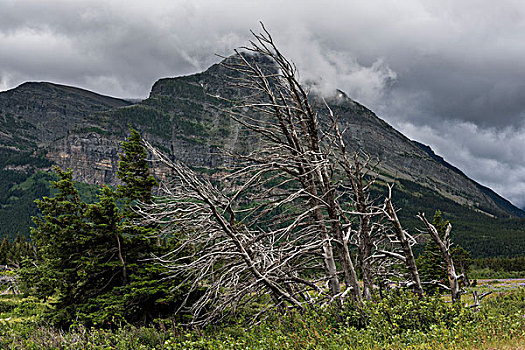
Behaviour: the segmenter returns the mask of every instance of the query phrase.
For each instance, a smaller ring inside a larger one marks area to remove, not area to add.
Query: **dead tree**
[[[479,295],[477,291],[473,291],[472,293],[473,295],[473,299],[474,303],[470,305],[465,306],[471,308],[478,310],[481,304],[481,300],[494,292],[491,291],[485,292],[480,295]]]
[[[345,130],[341,131],[338,124],[338,120],[329,105],[325,102],[329,117],[331,132],[325,134],[333,146],[331,151],[334,161],[341,166],[343,173],[343,178],[349,183],[353,201],[351,206],[353,210],[342,216],[347,221],[348,233],[343,243],[348,248],[351,234],[351,224],[347,217],[352,216],[358,218],[359,222],[355,235],[354,244],[358,249],[357,259],[363,279],[363,290],[362,294],[365,299],[371,299],[374,283],[373,263],[378,259],[384,259],[386,255],[372,255],[379,248],[386,249],[383,243],[383,234],[376,234],[381,231],[382,226],[381,222],[374,222],[374,218],[381,218],[382,210],[370,200],[370,189],[376,180],[376,176],[369,176],[373,167],[370,167],[371,158],[364,153],[362,161],[358,153],[354,152],[353,156],[349,156],[343,136]],[[385,268],[385,264],[380,264]]]
[[[250,47],[243,48],[255,56],[250,56],[238,51],[234,59],[227,60],[225,64],[235,74],[231,79],[237,88],[248,92],[249,98],[233,101],[235,108],[230,111],[232,117],[245,127],[258,135],[264,146],[249,154],[240,154],[236,156],[255,165],[245,168],[244,176],[256,169],[277,169],[291,180],[286,185],[295,184],[296,188],[286,191],[292,196],[299,193],[304,206],[310,213],[310,224],[315,227],[324,243],[322,253],[331,293],[334,298],[339,298],[339,294],[350,292],[356,302],[361,303],[361,297],[356,273],[345,238],[342,215],[333,178],[333,165],[323,147],[322,137],[317,114],[310,103],[308,92],[298,80],[295,66],[281,54],[269,33],[263,28],[264,34],[253,34],[255,39]],[[347,290],[341,292],[336,261],[339,262]],[[253,115],[263,115],[264,123]],[[262,57],[265,61],[261,63],[256,62]]]
[[[369,199],[369,192],[376,179],[369,172],[369,158],[348,154],[337,119],[330,109],[321,118],[311,102],[308,90],[300,83],[295,66],[281,54],[270,35],[263,26],[263,34],[254,34],[254,42],[222,63],[229,69],[231,86],[236,92],[237,100],[220,98],[230,106],[225,111],[246,130],[250,132],[252,143],[240,152],[228,154],[235,162],[221,184],[215,184],[181,164],[171,160],[148,144],[149,151],[172,172],[170,183],[162,183],[162,195],[153,203],[143,205],[141,210],[142,224],[155,224],[166,234],[175,235],[180,244],[171,254],[158,258],[171,272],[173,276],[183,277],[181,285],[190,283],[192,291],[204,290],[198,300],[191,306],[196,322],[208,323],[255,299],[270,298],[266,308],[301,309],[306,305],[341,304],[348,296],[360,306],[363,298],[370,298],[378,275],[383,282],[400,275],[391,268],[401,260],[411,272],[410,283],[418,292],[422,291],[411,248],[414,241],[402,228],[388,194],[383,206],[375,204]],[[358,265],[363,273],[364,287],[361,293],[351,252],[352,244],[357,248]]]
[[[290,220],[284,225],[264,225],[257,219],[264,215],[259,210],[269,208],[267,203],[261,206],[247,208],[238,202],[266,172],[260,172],[230,193],[219,189],[204,178],[182,164],[171,160],[146,142],[147,149],[152,153],[154,160],[162,162],[171,172],[171,182],[162,184],[161,195],[154,203],[144,204],[138,209],[141,216],[141,224],[146,225],[154,224],[160,227],[163,233],[177,236],[178,247],[168,255],[158,258],[171,272],[171,277],[179,277],[181,287],[190,284],[190,292],[203,290],[202,294],[191,307],[195,323],[205,324],[218,319],[253,300],[264,301],[264,295],[272,298],[266,301],[267,305],[261,312],[276,308],[286,309],[293,308],[301,310],[307,305],[327,303],[331,297],[318,285],[318,281],[305,277],[304,271],[319,269],[317,253],[324,248],[327,242],[315,232],[315,228],[304,221],[317,208],[311,208]],[[292,202],[294,197],[281,198],[280,205]]]
[[[1,294],[7,294],[10,292],[13,294],[19,294],[18,280],[18,276],[14,273],[15,272],[6,265],[0,267],[0,271],[6,271],[0,275],[0,288]]]
[[[399,260],[403,261],[410,275],[413,289],[418,295],[422,296],[424,293],[418,271],[414,255],[411,247],[416,244],[415,239],[408,234],[403,228],[397,216],[396,210],[395,210],[391,200],[391,194],[392,186],[389,186],[389,196],[385,199],[384,212],[391,223],[394,235],[392,241],[400,245],[403,253],[404,254],[398,255]]]
[[[459,281],[462,277],[462,275],[457,275],[456,272],[450,249],[451,247],[450,234],[452,227],[450,223],[447,226],[443,238],[440,236],[438,231],[435,226],[428,222],[428,221],[423,213],[419,213],[418,218],[422,220],[427,230],[431,237],[438,246],[442,257],[446,265],[449,284],[449,288],[453,302],[461,302],[461,293]]]

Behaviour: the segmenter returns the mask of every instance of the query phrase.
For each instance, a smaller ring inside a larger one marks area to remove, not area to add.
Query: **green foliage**
[[[525,289],[523,287],[514,292],[505,292],[496,294],[494,297],[483,300],[483,305],[485,313],[486,314],[494,316],[494,315],[503,314],[510,316],[517,314],[524,318],[525,318]]]
[[[56,290],[60,296],[58,304],[61,305],[62,301],[66,303],[72,298],[76,285],[77,266],[86,248],[85,241],[87,237],[88,226],[84,216],[87,209],[87,204],[81,201],[78,193],[73,184],[71,172],[55,168],[60,179],[52,184],[53,188],[58,189],[58,194],[52,198],[46,197],[36,202],[43,216],[33,218],[36,226],[31,232],[32,240],[37,248],[38,260],[34,267],[30,267],[22,274],[27,286],[31,285],[31,293],[44,299],[54,294]],[[68,292],[73,289],[72,293]]]
[[[4,297],[0,297],[0,314],[5,314],[10,312],[14,310],[19,304],[20,303],[16,300],[12,300],[13,299],[8,296],[8,298]]]
[[[36,227],[32,231],[32,239],[37,249],[37,262],[28,262],[21,273],[22,283],[28,293],[40,298],[57,297],[52,303],[53,308],[49,313],[50,320],[54,323],[64,325],[76,320],[88,322],[83,316],[93,304],[93,298],[110,291],[123,283],[120,274],[122,267],[117,257],[118,246],[117,241],[119,233],[117,227],[120,220],[119,213],[111,189],[103,188],[98,204],[88,204],[82,202],[72,180],[71,171],[64,171],[56,169],[60,179],[52,185],[59,191],[55,197],[46,197],[37,202],[43,216],[34,218]]]
[[[369,315],[369,323],[368,328],[376,329],[382,334],[387,337],[411,331],[427,331],[436,326],[444,326],[448,328],[453,327],[456,322],[468,322],[473,316],[469,311],[456,304],[448,303],[444,302],[439,296],[427,296],[420,298],[415,294],[398,290],[386,294],[383,298],[375,300],[373,304],[367,306],[367,311]]]
[[[477,278],[500,278],[525,277],[525,257],[518,257],[514,258],[486,258],[474,259],[472,262]],[[486,277],[480,276],[481,270],[485,270],[484,274],[491,274],[490,277]]]
[[[452,248],[451,252],[452,256],[456,269],[458,269],[460,273],[464,274],[468,279],[471,268],[472,262],[470,252],[466,251],[462,246],[457,245]]]
[[[474,266],[469,276],[472,279],[500,279],[525,278],[525,272],[521,271],[496,271],[486,267],[484,268],[479,268]]]
[[[0,265],[7,266],[12,269],[20,267],[20,265],[25,258],[32,255],[33,251],[31,243],[26,240],[24,236],[18,235],[14,241],[7,238],[3,238],[0,242]]]
[[[51,185],[57,191],[54,197],[45,197],[37,202],[42,214],[33,218],[36,226],[32,231],[32,238],[38,252],[36,261],[27,260],[20,274],[23,288],[31,295],[41,298],[54,297],[46,317],[54,324],[64,326],[74,323],[111,327],[127,323],[146,323],[160,316],[171,315],[184,297],[183,292],[171,293],[173,282],[163,278],[164,269],[151,259],[152,255],[160,256],[170,251],[169,243],[156,239],[156,227],[135,225],[136,214],[132,207],[138,203],[151,203],[153,199],[152,190],[157,181],[149,173],[147,154],[137,131],[131,129],[131,136],[122,145],[124,152],[121,156],[118,174],[123,183],[114,191],[106,186],[101,189],[97,202],[89,204],[81,200],[79,192],[73,183],[71,171],[56,169],[59,179]]]
[[[426,243],[424,252],[416,260],[420,277],[422,282],[438,282],[448,286],[448,278],[446,266],[439,248],[432,238]],[[451,249],[451,253],[457,273],[463,273],[468,276],[468,272],[472,261],[470,257],[470,253],[460,246],[456,245]],[[450,222],[442,217],[441,211],[437,210],[435,213],[432,224],[436,227],[441,239],[443,239],[448,225]],[[436,284],[425,284],[424,289],[430,294],[438,292],[440,289]]]
[[[26,236],[29,234],[29,228],[31,224],[31,216],[37,215],[38,211],[37,205],[34,202],[35,198],[39,198],[50,195],[50,191],[48,183],[53,177],[43,172],[24,172],[12,170],[0,170],[0,176],[2,180],[0,183],[0,222],[2,225],[0,232],[3,236],[13,239],[20,234]]]
[[[142,142],[140,134],[135,130],[130,127],[131,136],[121,144],[124,153],[120,155],[119,167],[117,173],[118,178],[125,184],[118,187],[117,192],[119,197],[125,199],[127,205],[135,201],[139,200],[146,203],[151,203],[153,199],[152,188],[158,184],[153,176],[149,174],[149,168],[147,160],[147,154]]]
[[[164,270],[161,266],[151,259],[153,255],[161,256],[169,251],[169,242],[164,242],[156,237],[157,233],[155,227],[135,225],[133,221],[136,217],[132,207],[139,202],[148,204],[153,202],[153,196],[152,191],[157,182],[154,177],[150,175],[146,152],[139,133],[130,127],[131,136],[122,144],[123,153],[120,160],[117,174],[123,185],[117,186],[116,196],[125,203],[122,212],[123,219],[121,223],[123,243],[123,256],[129,276],[126,282],[120,287],[113,290],[113,294],[109,294],[97,299],[97,303],[103,305],[106,310],[103,314],[97,316],[99,320],[123,321],[135,323],[146,323],[157,317],[173,313],[177,304],[181,301],[184,296],[170,291],[174,281],[164,280]]]
[[[365,305],[369,318],[365,326],[356,327],[341,320],[331,309],[305,311],[301,314],[295,313],[277,317],[277,315],[249,328],[242,324],[230,324],[202,329],[183,329],[170,322],[156,322],[154,327],[140,327],[126,326],[116,329],[105,329],[73,327],[66,332],[49,326],[45,323],[0,321],[0,349],[66,349],[71,348],[94,349],[264,349],[461,349],[522,348],[525,343],[525,317],[523,317],[525,290],[521,290],[499,294],[491,298],[485,299],[479,312],[453,305],[435,297],[420,299],[411,294],[395,293],[388,295],[382,303],[372,302]]]

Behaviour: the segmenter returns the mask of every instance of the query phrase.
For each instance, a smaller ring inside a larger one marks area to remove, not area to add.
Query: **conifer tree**
[[[431,284],[426,284],[425,290],[431,294],[439,291],[439,287],[437,287],[436,283],[447,284],[447,273],[438,245],[431,239],[425,244],[425,249],[422,255],[418,257],[417,262],[418,268],[421,278],[421,280],[428,283],[435,282]],[[435,213],[432,223],[436,228],[441,237],[443,236],[450,221],[442,219],[441,211],[437,210]]]
[[[157,185],[156,179],[150,174],[146,150],[142,143],[142,138],[137,130],[130,128],[131,135],[121,145],[123,152],[120,156],[119,167],[117,172],[117,176],[124,184],[117,187],[117,191],[118,197],[124,199],[128,210],[133,202],[139,201],[147,203],[151,203],[153,199],[153,195],[152,191],[153,187]]]
[[[7,259],[8,253],[10,249],[10,244],[9,240],[5,237],[4,237],[1,242],[0,245],[0,265],[7,265],[8,261]]]
[[[446,286],[448,284],[447,269],[438,246],[435,241],[431,239],[426,243],[424,252],[417,260],[418,268],[423,281],[429,283],[425,286],[428,293],[437,293],[440,289],[437,283],[439,283]],[[466,281],[468,281],[467,274],[471,262],[470,255],[465,249],[458,245],[456,245],[451,249],[451,253],[456,263],[458,263],[461,271],[464,275]],[[435,213],[432,224],[435,227],[442,239],[450,221],[443,219],[441,211],[437,210]]]
[[[33,269],[22,274],[26,284],[32,289],[32,293],[43,298],[56,294],[55,311],[55,319],[58,323],[65,319],[70,319],[74,314],[75,307],[79,301],[78,297],[79,291],[79,276],[84,272],[79,268],[85,252],[89,247],[90,232],[85,216],[87,204],[81,201],[79,194],[73,183],[71,171],[63,171],[57,167],[55,169],[60,179],[52,183],[52,187],[58,190],[57,195],[52,198],[46,197],[36,202],[42,213],[40,217],[33,217],[35,225],[31,233],[32,240],[37,249],[38,259]]]
[[[171,315],[182,295],[171,292],[172,281],[164,280],[163,270],[152,258],[152,254],[161,255],[168,251],[166,245],[160,245],[156,235],[156,227],[136,225],[134,221],[138,218],[133,208],[140,203],[150,203],[154,200],[152,190],[157,183],[154,177],[150,174],[146,151],[139,133],[135,130],[130,128],[131,135],[122,144],[123,153],[120,155],[119,168],[117,175],[122,182],[113,193],[106,190],[106,196],[100,199],[100,210],[90,210],[90,219],[93,223],[93,230],[107,230],[115,235],[118,261],[114,260],[104,269],[118,275],[119,283],[112,283],[112,289],[100,294],[91,301],[91,308],[83,315],[84,319],[97,324],[112,324],[120,322],[145,323],[157,317]],[[124,204],[120,210],[114,203],[115,199]],[[116,215],[122,218],[117,222],[108,220]],[[119,266],[119,273],[114,267]]]
[[[158,239],[156,227],[137,225],[133,221],[138,218],[132,207],[141,203],[153,203],[153,188],[157,185],[157,181],[150,173],[146,150],[139,132],[130,128],[131,135],[122,144],[123,153],[120,155],[119,168],[117,175],[123,184],[118,186],[116,192],[119,199],[124,203],[122,228],[125,241],[124,253],[129,274],[129,283],[120,289],[121,297],[120,302],[124,303],[123,311],[126,315],[127,320],[144,323],[160,315],[165,315],[174,311],[177,298],[170,290],[173,282],[163,280],[163,269],[152,259],[153,255],[162,255],[168,251],[167,246]]]
[[[36,202],[43,214],[33,218],[36,226],[32,231],[32,239],[37,251],[37,259],[26,265],[21,274],[23,284],[29,293],[42,298],[56,297],[48,318],[56,324],[65,326],[77,321],[87,325],[110,326],[123,323],[145,323],[157,317],[171,315],[182,298],[182,292],[171,293],[172,282],[164,279],[162,268],[151,259],[152,254],[159,255],[166,253],[169,248],[156,240],[156,227],[135,225],[134,220],[138,217],[132,208],[140,203],[150,203],[154,200],[152,190],[156,183],[155,178],[150,175],[146,152],[139,133],[131,128],[131,136],[121,144],[123,151],[119,165],[118,176],[122,182],[115,191],[107,187],[102,187],[98,203],[88,204],[80,200],[79,192],[74,185],[71,172],[55,168],[60,179],[51,185],[59,192],[53,198],[46,197]]]

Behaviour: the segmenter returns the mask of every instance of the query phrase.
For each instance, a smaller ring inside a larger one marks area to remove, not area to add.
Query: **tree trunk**
[[[448,225],[443,240],[441,239],[437,230],[434,225],[430,224],[423,213],[419,213],[418,216],[424,223],[426,227],[432,238],[439,248],[443,259],[447,267],[447,272],[450,288],[451,298],[454,303],[457,303],[461,301],[461,295],[459,283],[454,264],[452,257],[450,253],[450,244],[449,237],[452,227],[450,223]]]
[[[411,276],[412,281],[414,284],[413,289],[419,296],[423,296],[424,292],[422,286],[415,259],[411,246],[410,242],[409,242],[398,218],[389,196],[386,201],[386,210],[390,220],[393,226],[394,232],[402,248],[405,258],[406,266]]]

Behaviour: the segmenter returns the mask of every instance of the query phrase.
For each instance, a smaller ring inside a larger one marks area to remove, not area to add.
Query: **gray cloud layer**
[[[410,137],[431,145],[436,151],[473,178],[494,189],[517,205],[525,206],[525,72],[525,4],[521,1],[446,0],[362,1],[278,1],[232,0],[228,1],[200,0],[142,2],[138,1],[63,0],[59,1],[0,0],[0,90],[11,88],[25,81],[44,80],[75,85],[113,96],[145,97],[154,81],[161,77],[182,75],[200,71],[219,59],[213,54],[229,55],[235,47],[248,43],[250,29],[258,30],[258,21],[263,20],[282,48],[297,64],[304,80],[315,81],[318,89],[325,92],[339,88],[370,108]]]

